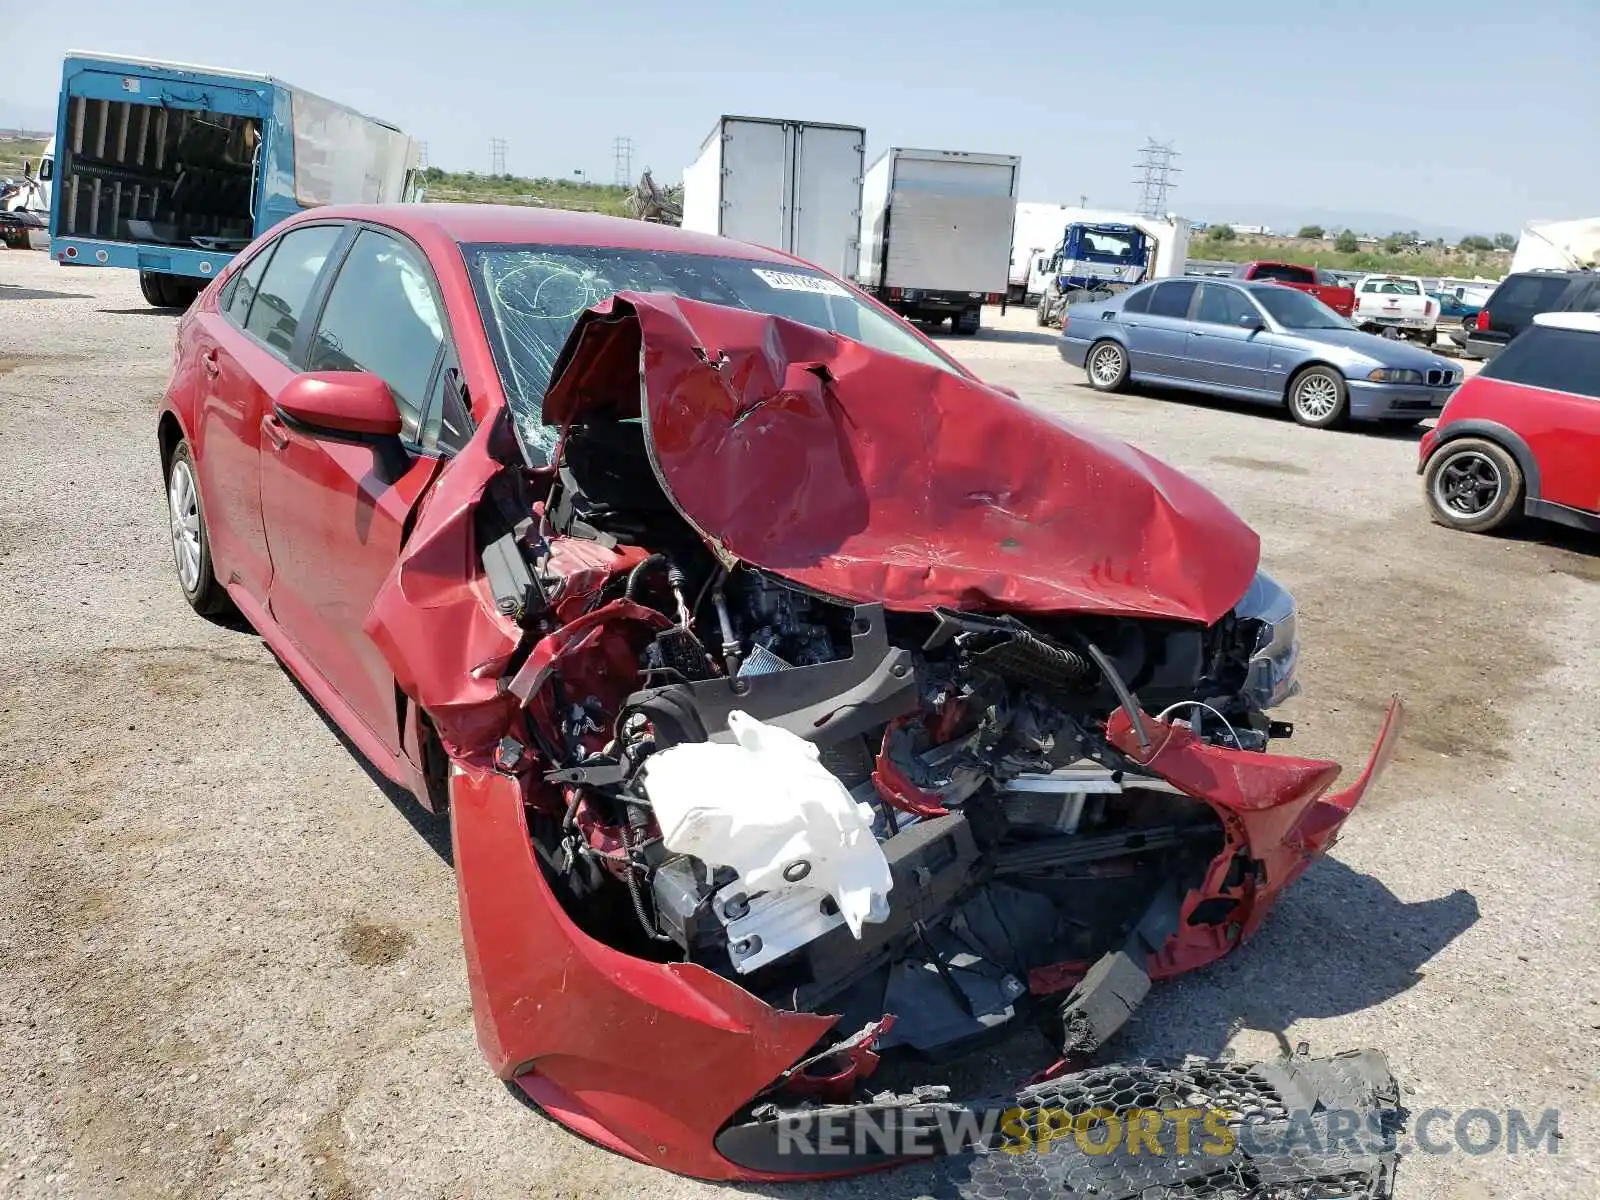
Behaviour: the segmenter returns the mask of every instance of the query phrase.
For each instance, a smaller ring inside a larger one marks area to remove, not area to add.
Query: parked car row
[[[1496,358],[1467,383],[1460,369],[1432,353],[1361,331],[1303,290],[1280,283],[1209,278],[1156,281],[1100,303],[1074,305],[1065,312],[1058,348],[1064,360],[1085,370],[1091,388],[1110,393],[1141,382],[1284,406],[1300,424],[1327,429],[1352,419],[1410,424],[1431,416],[1440,419],[1422,438],[1418,468],[1433,519],[1452,528],[1480,532],[1505,528],[1523,514],[1600,532],[1600,312],[1531,313]],[[1541,273],[1529,280],[1506,280],[1484,312],[1499,307],[1503,324],[1522,319],[1514,304],[1583,300],[1600,281],[1583,273]],[[1357,293],[1356,323],[1397,303],[1399,321],[1427,320],[1420,281],[1386,275],[1365,280]]]

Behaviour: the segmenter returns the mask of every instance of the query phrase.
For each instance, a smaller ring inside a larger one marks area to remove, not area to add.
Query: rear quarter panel
[[[1073,366],[1084,367],[1088,348],[1095,342],[1107,337],[1117,341],[1129,350],[1127,330],[1121,327],[1115,316],[1106,316],[1111,310],[1103,303],[1071,305],[1064,312],[1061,337],[1058,341],[1058,349],[1063,359]]]

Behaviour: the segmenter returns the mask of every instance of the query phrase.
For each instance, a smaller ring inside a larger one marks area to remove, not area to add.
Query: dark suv
[[[1600,312],[1600,275],[1593,271],[1536,270],[1515,273],[1506,277],[1495,290],[1474,321],[1466,327],[1465,350],[1473,358],[1491,359],[1515,336],[1530,324],[1535,314],[1547,312]]]

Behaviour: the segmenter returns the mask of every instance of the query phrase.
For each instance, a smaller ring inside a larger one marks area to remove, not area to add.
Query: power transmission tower
[[[1170,177],[1182,171],[1171,164],[1178,155],[1170,143],[1160,143],[1148,137],[1147,142],[1140,152],[1139,160],[1135,165],[1141,175],[1134,181],[1140,189],[1139,211],[1143,216],[1160,217],[1166,215],[1168,193],[1177,187]]]
[[[429,147],[426,141],[419,142],[419,167],[426,170],[429,166]]]
[[[614,161],[614,181],[618,186],[627,187],[632,186],[631,162],[634,146],[632,139],[625,136],[619,136],[613,141]]]
[[[499,176],[506,174],[506,153],[507,143],[505,138],[492,138],[490,142],[491,152],[491,175]]]

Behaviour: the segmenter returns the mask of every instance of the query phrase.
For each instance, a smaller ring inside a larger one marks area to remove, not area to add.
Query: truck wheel
[[[1048,296],[1041,296],[1039,299],[1035,308],[1036,322],[1039,327],[1046,327],[1049,323]]]
[[[1121,390],[1126,384],[1128,373],[1128,358],[1125,349],[1114,340],[1106,339],[1095,343],[1091,346],[1085,359],[1086,371],[1091,387],[1098,391],[1110,393]]]
[[[969,336],[978,334],[980,328],[981,312],[977,309],[968,309],[953,318],[954,329],[957,334]]]
[[[1484,439],[1463,438],[1446,443],[1433,454],[1425,468],[1424,485],[1431,518],[1445,527],[1481,533],[1505,527],[1521,516],[1525,482],[1516,461],[1502,446]]]
[[[189,280],[158,273],[140,272],[141,292],[149,303],[159,308],[186,309],[198,295],[200,288]]]
[[[1323,366],[1311,366],[1300,372],[1290,383],[1288,393],[1288,405],[1292,416],[1298,423],[1315,428],[1331,428],[1343,423],[1347,413],[1348,391],[1342,376],[1330,368]]]
[[[168,307],[163,286],[166,276],[140,271],[139,276],[139,284],[142,295],[151,306],[159,308]]]
[[[204,284],[198,280],[181,277],[168,277],[166,285],[167,293],[171,307],[185,310],[190,307],[204,288]]]

